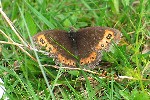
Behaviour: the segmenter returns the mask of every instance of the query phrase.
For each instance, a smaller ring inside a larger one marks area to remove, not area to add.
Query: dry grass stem
[[[27,45],[26,41],[25,43],[24,41],[20,36],[13,25],[9,18],[7,16],[2,10],[2,8],[0,8],[0,12],[11,28],[18,37],[20,40],[24,45],[24,46],[15,42],[1,30],[0,31],[8,40],[9,41],[11,42],[8,42],[0,41],[0,43],[12,44],[17,46],[30,57],[35,61],[36,61],[36,59],[26,51],[23,47],[29,47],[31,46]]]
[[[27,47],[28,46],[26,42],[24,42],[24,41],[20,36],[18,32],[17,33],[16,29],[13,24],[7,16],[2,10],[0,7],[0,12],[6,21],[14,32],[23,44]]]

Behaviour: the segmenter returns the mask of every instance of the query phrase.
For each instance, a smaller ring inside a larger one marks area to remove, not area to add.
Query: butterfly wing
[[[50,30],[48,31],[44,31],[39,33],[33,37],[34,42],[38,45],[36,46],[39,46],[43,48],[50,53],[50,56],[54,57],[56,60],[55,59],[56,63],[56,64],[61,63],[66,66],[76,67],[75,66],[76,60],[73,56],[72,53],[73,55],[75,51],[72,49],[72,45],[70,41],[70,37],[69,39],[68,34],[66,31],[58,30]]]
[[[83,65],[88,65],[88,67],[93,67],[98,64],[98,63],[101,59],[102,54],[101,53],[102,50],[108,50],[109,48],[109,46],[111,43],[112,38],[116,43],[120,38],[121,37],[121,33],[118,30],[110,28],[98,27],[88,27],[86,28],[85,28],[78,30],[77,35],[77,41],[78,55],[80,59],[80,64]]]

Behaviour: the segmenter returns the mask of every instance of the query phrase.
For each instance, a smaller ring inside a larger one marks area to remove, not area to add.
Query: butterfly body
[[[75,32],[73,31],[68,32],[61,30],[54,30],[44,31],[39,33],[33,37],[34,42],[40,46],[46,48],[44,49],[50,53],[50,55],[54,55],[54,56],[56,63],[62,63],[64,66],[75,67],[78,61],[81,66],[85,65],[89,67],[93,67],[98,64],[98,63],[101,59],[102,54],[101,51],[106,50],[108,50],[112,40],[113,40],[116,42],[120,40],[121,34],[118,30],[110,28],[104,27],[89,27],[81,29]]]

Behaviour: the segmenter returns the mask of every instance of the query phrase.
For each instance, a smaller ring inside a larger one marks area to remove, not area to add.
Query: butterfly
[[[55,63],[57,64],[61,63],[63,66],[70,67],[77,67],[77,65],[86,66],[89,68],[93,68],[98,64],[101,59],[102,55],[102,51],[108,51],[110,46],[112,43],[113,40],[115,44],[116,43],[121,39],[121,33],[119,30],[111,28],[98,26],[96,27],[90,27],[82,28],[77,31],[72,31],[68,32],[63,30],[49,30],[40,32],[33,36],[33,40],[36,45],[36,47],[45,48],[43,49],[49,52],[50,57],[52,57],[55,59]]]

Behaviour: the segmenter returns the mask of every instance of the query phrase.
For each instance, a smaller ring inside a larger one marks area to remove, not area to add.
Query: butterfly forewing
[[[50,30],[48,31],[44,31],[39,33],[33,37],[33,39],[37,45],[38,44],[40,46],[45,47],[46,50],[49,51],[50,55],[55,55],[56,60],[57,64],[58,62],[61,63],[66,66],[73,66],[74,68],[76,60],[73,55],[75,51],[73,50],[71,42],[69,42],[70,40],[69,36],[68,38],[68,33],[66,31],[56,30]]]
[[[80,60],[80,64],[83,65],[89,65],[87,66],[92,67],[96,65],[101,60],[102,52],[100,51],[104,50],[108,50],[112,40],[113,39],[115,40],[121,37],[118,35],[121,33],[117,30],[111,29],[113,28],[97,27],[87,27],[89,28],[84,28],[79,30],[77,33],[77,39],[78,53]]]

